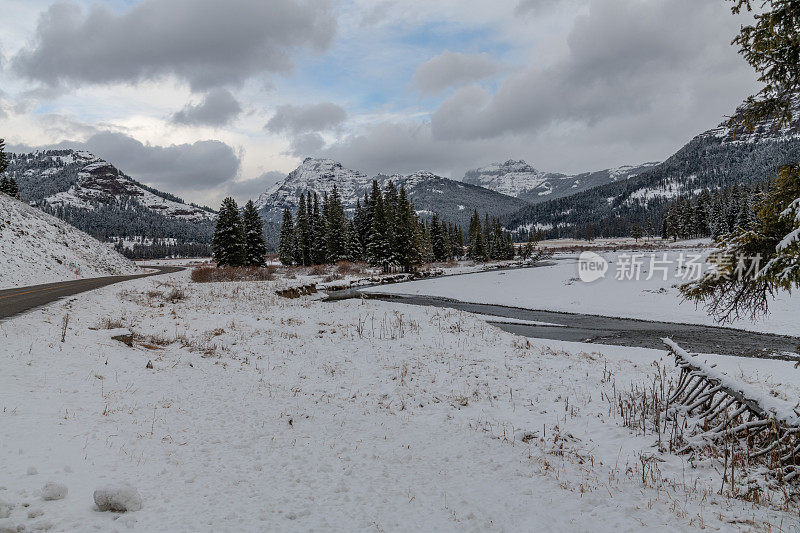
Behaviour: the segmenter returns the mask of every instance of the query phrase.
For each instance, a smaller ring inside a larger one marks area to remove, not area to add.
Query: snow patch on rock
[[[62,483],[50,481],[43,486],[41,491],[42,499],[46,501],[51,501],[64,499],[68,493],[68,487]]]

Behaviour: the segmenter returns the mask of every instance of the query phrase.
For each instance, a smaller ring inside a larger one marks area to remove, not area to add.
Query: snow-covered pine
[[[263,233],[263,222],[252,200],[249,200],[243,209],[241,214],[244,234],[245,264],[247,266],[263,267],[266,263],[266,258],[267,248]]]
[[[238,207],[233,198],[229,197],[224,199],[220,208],[212,241],[212,247],[213,257],[218,266],[242,266],[245,262],[244,230]]]
[[[303,264],[303,260],[302,256],[298,256],[298,249],[302,249],[298,246],[294,223],[291,212],[288,208],[285,208],[280,232],[280,237],[278,251],[280,262],[284,265],[292,265],[296,260],[298,264]],[[301,238],[302,240],[302,233],[298,232]],[[300,204],[304,206],[304,200]],[[297,219],[300,220],[300,214]]]
[[[310,195],[301,193],[294,230],[293,241],[294,246],[293,257],[294,263],[305,266],[311,266],[312,250],[312,245],[311,222],[310,218],[313,209],[310,203]],[[291,218],[291,212],[286,208],[284,215],[284,223],[288,222],[286,215],[287,210]],[[290,238],[287,235],[286,239]]]
[[[325,264],[327,257],[327,252],[326,229],[325,219],[321,211],[318,194],[314,194],[312,221],[312,246],[311,250],[312,260],[312,264]],[[324,201],[322,210],[324,212]]]
[[[326,207],[326,218],[325,222],[326,234],[327,255],[326,262],[333,263],[348,258],[348,250],[347,228],[346,226],[347,222],[338,191],[338,187],[334,184],[331,193],[327,198]]]

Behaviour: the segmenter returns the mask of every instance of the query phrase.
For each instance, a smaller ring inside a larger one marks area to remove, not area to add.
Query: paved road
[[[752,332],[730,328],[674,323],[525,309],[486,304],[467,303],[448,299],[424,296],[401,296],[366,293],[365,297],[410,304],[449,308],[496,317],[492,322],[502,329],[520,335],[536,338],[660,349],[664,349],[661,337],[669,337],[688,350],[701,353],[713,353],[738,356],[797,360],[798,338],[787,336]],[[509,323],[514,320],[558,324],[557,326],[517,324]],[[503,318],[512,320],[504,323]]]
[[[58,299],[124,281],[156,275],[171,273],[183,270],[183,267],[147,267],[157,271],[137,275],[100,277],[30,286],[12,289],[0,290],[0,319],[4,319],[52,302]]]

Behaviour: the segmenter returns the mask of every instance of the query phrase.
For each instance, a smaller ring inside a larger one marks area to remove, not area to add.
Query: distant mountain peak
[[[66,220],[78,228],[106,241],[144,242],[146,236],[151,243],[192,244],[202,245],[210,241],[215,214],[212,210],[188,204],[174,195],[154,189],[133,179],[107,161],[85,150],[61,149],[9,154],[8,174],[12,175],[19,184],[21,197],[45,211]]]
[[[626,179],[652,167],[658,163],[646,163],[642,165],[620,167],[573,175],[539,171],[524,160],[509,159],[503,163],[493,163],[487,166],[467,171],[463,179],[465,183],[481,186],[508,195],[523,199],[530,203],[537,203],[550,199],[568,196],[592,187],[622,179]]]
[[[371,190],[373,178],[383,189],[391,181],[399,188],[404,187],[419,213],[426,217],[435,212],[448,221],[464,224],[468,222],[468,217],[475,208],[495,216],[516,211],[527,204],[523,201],[489,190],[446,178],[427,170],[420,170],[407,175],[380,173],[371,178],[362,172],[346,168],[339,162],[329,159],[306,158],[282,182],[262,193],[257,202],[259,210],[268,222],[279,224],[284,208],[296,213],[301,193],[315,193],[320,196],[330,192],[335,184],[346,210],[355,208],[357,201]]]

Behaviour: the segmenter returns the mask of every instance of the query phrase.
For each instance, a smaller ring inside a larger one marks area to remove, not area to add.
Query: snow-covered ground
[[[674,378],[673,362],[661,351],[524,339],[504,332],[471,314],[366,300],[325,303],[316,298],[283,299],[273,292],[297,281],[193,284],[186,272],[112,285],[0,323],[0,465],[0,528],[50,529],[54,531],[132,529],[141,531],[374,530],[471,530],[602,531],[718,529],[788,529],[797,523],[797,510],[786,512],[717,494],[721,476],[712,463],[688,464],[683,457],[658,452],[655,435],[641,435],[621,425],[608,398],[637,384],[650,386],[656,368]],[[103,486],[128,484],[139,491],[143,509],[123,514],[96,511],[92,491]],[[783,361],[766,361],[767,366],[740,367],[746,378],[773,376],[770,386],[780,387],[795,370]],[[49,482],[62,483],[67,490],[65,499],[45,501],[40,491]],[[132,347],[111,338],[131,331],[138,335]],[[798,390],[794,383],[778,392],[789,396]],[[61,338],[65,315],[69,317],[63,344]]]
[[[0,289],[101,276],[135,274],[141,271],[136,265],[113,250],[110,245],[102,243],[65,222],[4,194],[0,194]]]
[[[553,265],[527,269],[479,273],[466,276],[450,277],[365,289],[375,293],[424,295],[449,298],[468,302],[494,304],[534,309],[707,325],[720,325],[692,303],[683,301],[677,287],[685,281],[677,277],[680,255],[688,263],[690,255],[698,251],[656,251],[652,280],[647,280],[651,273],[650,252],[608,252],[600,254],[610,265],[604,278],[588,283],[579,280],[578,254],[560,254],[555,256]],[[743,318],[727,325],[742,329],[796,336],[800,336],[800,296],[783,293],[770,305],[771,314],[754,322]],[[620,268],[627,277],[634,253],[644,253],[640,279],[616,279]],[[664,265],[668,268],[666,282],[661,269]],[[669,263],[660,263],[665,252]]]

